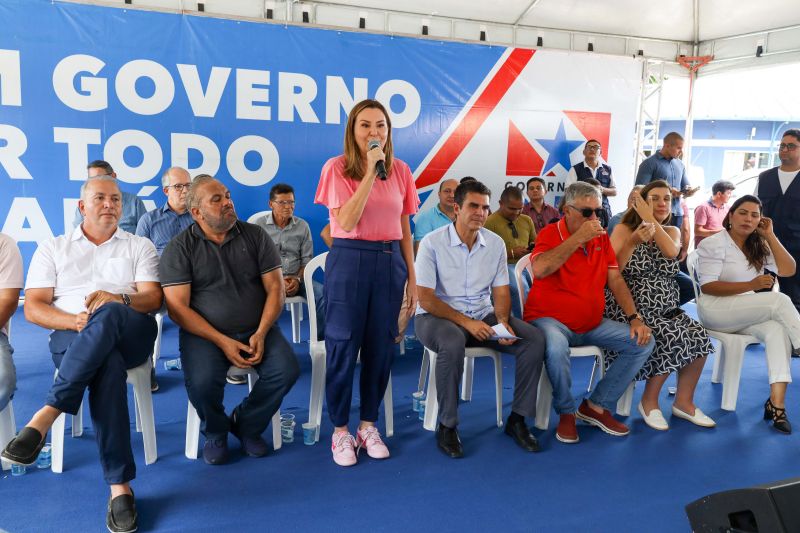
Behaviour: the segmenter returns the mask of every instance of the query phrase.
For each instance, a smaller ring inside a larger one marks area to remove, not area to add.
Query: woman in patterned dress
[[[611,236],[611,243],[616,253],[620,269],[645,323],[652,329],[656,345],[651,355],[637,374],[636,380],[647,380],[638,409],[647,425],[659,431],[670,428],[659,407],[658,398],[663,385],[670,373],[677,372],[678,382],[677,392],[672,408],[672,415],[704,427],[715,427],[715,422],[694,405],[694,392],[707,357],[713,349],[706,331],[702,325],[685,314],[679,306],[679,289],[675,277],[679,270],[677,258],[680,248],[679,228],[667,225],[670,219],[671,195],[668,183],[657,179],[646,186],[634,197],[633,206],[625,215]],[[624,314],[607,289],[605,316],[624,322]],[[616,357],[616,353],[608,352],[606,359],[607,365]]]

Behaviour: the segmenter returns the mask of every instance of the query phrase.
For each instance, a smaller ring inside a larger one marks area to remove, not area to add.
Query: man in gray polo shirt
[[[202,429],[206,438],[203,455],[207,464],[222,464],[228,460],[227,435],[230,431],[241,441],[244,454],[255,457],[264,456],[269,450],[261,435],[299,375],[299,367],[291,347],[275,324],[285,301],[280,257],[276,248],[265,232],[258,227],[238,220],[228,189],[220,182],[209,176],[200,176],[193,181],[188,194],[187,203],[195,223],[177,236],[167,245],[161,257],[160,272],[170,318],[180,326],[179,345],[188,395],[203,424]],[[223,405],[225,378],[230,365],[245,369],[255,369],[259,377],[249,395],[227,417]]]
[[[303,276],[306,264],[313,258],[313,242],[309,226],[306,221],[294,215],[295,202],[294,189],[288,184],[278,183],[270,189],[269,204],[272,211],[254,221],[256,225],[262,227],[268,234],[278,249],[281,257],[284,284],[287,297],[307,295]],[[314,281],[312,289],[314,293],[317,324],[318,340],[324,339],[324,302],[323,287],[321,283]]]

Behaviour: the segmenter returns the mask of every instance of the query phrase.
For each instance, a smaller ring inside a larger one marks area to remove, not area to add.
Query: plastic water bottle
[[[174,359],[169,359],[164,362],[164,368],[167,370],[182,370],[181,358],[176,358]]]
[[[12,476],[20,476],[25,475],[26,471],[26,466],[14,464],[12,464],[11,467],[11,472]]]
[[[37,469],[49,469],[51,466],[51,446],[49,443],[44,445],[37,458],[36,465]]]

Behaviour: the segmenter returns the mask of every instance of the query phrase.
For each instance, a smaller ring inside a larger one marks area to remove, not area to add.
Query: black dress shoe
[[[124,494],[109,500],[106,523],[109,531],[113,533],[132,533],[138,530],[137,519],[137,514],[135,506],[135,500],[133,494]]]
[[[10,441],[1,454],[2,458],[14,464],[28,466],[32,465],[36,460],[44,444],[45,440],[41,433],[36,429],[25,426],[18,434],[15,438]]]
[[[520,447],[529,452],[540,452],[540,446],[535,436],[531,434],[531,433],[523,420],[511,421],[507,421],[505,427],[504,431],[507,435],[511,436]]]
[[[437,446],[447,455],[452,458],[463,458],[463,448],[456,429],[447,427],[440,423],[437,428],[436,434]]]

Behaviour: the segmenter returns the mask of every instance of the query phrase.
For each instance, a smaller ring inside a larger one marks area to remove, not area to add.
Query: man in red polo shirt
[[[628,427],[615,419],[610,412],[653,350],[654,344],[650,330],[641,320],[627,286],[619,271],[614,251],[598,217],[603,213],[599,189],[585,182],[576,182],[566,188],[564,203],[564,217],[557,223],[545,227],[539,234],[531,257],[534,281],[525,306],[524,320],[536,325],[545,335],[546,343],[545,365],[553,390],[553,405],[560,417],[556,437],[562,442],[575,444],[579,440],[576,428],[576,416],[612,435],[623,436],[629,433]],[[571,391],[570,346],[593,345],[618,352],[619,356],[608,368],[590,396],[583,401],[577,411]],[[626,314],[629,326],[603,317],[604,305],[604,289],[606,284]]]

